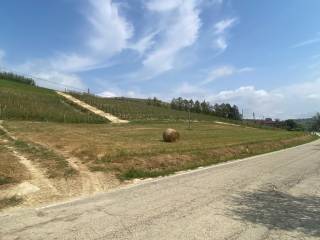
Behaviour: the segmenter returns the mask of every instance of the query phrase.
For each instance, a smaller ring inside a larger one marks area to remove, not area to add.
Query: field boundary
[[[112,123],[127,123],[130,121],[124,120],[123,120],[109,113],[107,113],[92,106],[70,95],[59,91],[56,91],[59,95],[74,103],[83,108],[88,110],[93,113],[102,117],[108,120]]]

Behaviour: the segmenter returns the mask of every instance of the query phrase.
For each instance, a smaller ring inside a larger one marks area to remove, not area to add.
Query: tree
[[[233,105],[231,109],[231,114],[230,118],[236,120],[241,120],[242,118],[242,117],[237,106],[235,105]]]
[[[315,115],[312,119],[311,131],[313,131],[320,132],[320,113],[317,113],[316,116]]]
[[[292,131],[298,129],[298,125],[294,120],[290,119],[288,120],[287,120],[283,123],[285,123],[285,126],[288,131]]]
[[[194,111],[198,113],[202,112],[201,111],[201,106],[199,101],[197,99],[194,104]]]

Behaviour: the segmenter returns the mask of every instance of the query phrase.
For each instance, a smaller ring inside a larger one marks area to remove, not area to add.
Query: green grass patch
[[[8,198],[0,199],[0,210],[5,209],[3,208],[13,207],[18,205],[22,203],[23,202],[23,198],[15,196],[14,197]]]
[[[0,185],[10,184],[11,183],[15,183],[15,180],[14,179],[10,177],[0,176]]]
[[[7,120],[18,120],[54,122],[73,123],[106,123],[105,119],[68,102],[63,97],[58,95],[55,91],[21,83],[0,79],[0,119]]]
[[[85,102],[90,105],[94,106],[101,110],[112,114],[122,119],[126,119],[132,121],[160,121],[175,120],[177,121],[182,120],[186,121],[188,118],[188,112],[171,109],[169,103],[165,106],[156,106],[148,104],[148,99],[118,98],[104,98],[88,94],[70,93],[75,97]],[[191,119],[201,121],[212,121],[220,119],[220,118],[203,114],[195,113],[191,113]]]
[[[238,159],[242,159],[248,157],[271,152],[287,148],[292,147],[312,141],[318,139],[315,137],[308,137],[304,138],[297,138],[284,141],[280,141],[275,143],[274,141],[260,142],[250,144],[242,145],[236,145],[225,148],[219,148],[206,151],[193,151],[186,155],[191,156],[192,161],[188,160],[189,161],[182,161],[178,164],[165,164],[161,165],[157,164],[157,168],[146,168],[142,169],[139,165],[126,170],[122,170],[118,175],[120,180],[127,180],[139,178],[140,179],[151,178],[170,175],[180,171],[195,169],[201,167],[209,166],[214,164],[226,162],[232,160]]]

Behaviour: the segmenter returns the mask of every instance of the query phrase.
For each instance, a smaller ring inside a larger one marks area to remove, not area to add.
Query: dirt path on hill
[[[95,114],[100,116],[108,120],[113,123],[127,123],[130,121],[120,119],[117,117],[109,113],[107,113],[92,106],[80,100],[79,100],[72,96],[68,94],[61,92],[57,91],[57,93],[70,101],[90,111]]]
[[[5,137],[0,137],[0,144],[10,151],[12,155],[16,157],[22,165],[24,165],[30,174],[31,179],[10,187],[6,189],[2,189],[0,195],[0,199],[6,198],[10,198],[16,196],[24,198],[24,205],[32,205],[36,203],[48,202],[48,199],[55,200],[59,199],[59,194],[57,190],[49,179],[45,175],[44,171],[40,168],[39,168],[30,160],[17,151],[12,145],[11,147],[10,141],[4,138]],[[1,130],[5,130],[3,126],[0,125]],[[12,135],[6,136],[12,140]]]
[[[233,126],[240,127],[241,125],[229,123],[225,122],[215,121],[216,124],[223,125]]]
[[[72,168],[76,169],[79,173],[76,179],[76,184],[70,184],[70,188],[63,190],[70,192],[65,194],[76,196],[90,195],[96,193],[101,192],[120,185],[120,183],[114,175],[107,174],[100,172],[94,172],[90,171],[86,165],[82,163],[80,159],[72,156],[71,157],[67,154],[63,152],[59,152],[66,157],[66,159]]]
[[[70,155],[64,152],[59,152],[59,154],[63,155],[71,167],[78,171],[78,174],[70,178],[52,179],[47,178],[44,170],[17,150],[13,145],[13,141],[19,140],[3,126],[3,121],[0,120],[0,129],[5,133],[4,137],[0,135],[0,144],[10,151],[19,161],[20,163],[24,165],[30,174],[31,179],[16,185],[11,186],[6,189],[2,189],[0,195],[0,199],[9,198],[16,196],[23,198],[23,206],[35,206],[44,203],[54,202],[67,199],[72,197],[87,196],[113,188],[121,184],[114,175],[98,172],[93,172],[77,158]],[[44,146],[43,144],[35,142],[37,144],[50,149],[50,146]]]

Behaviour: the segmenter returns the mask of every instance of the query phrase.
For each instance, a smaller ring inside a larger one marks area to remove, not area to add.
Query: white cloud
[[[201,84],[202,85],[204,85],[214,81],[218,79],[238,74],[254,71],[254,69],[249,67],[240,68],[238,69],[232,66],[225,65],[227,66],[222,66],[215,68],[210,71],[209,72],[206,78]]]
[[[292,46],[290,47],[293,48],[298,48],[306,46],[313,44],[318,43],[320,42],[320,38],[313,38],[315,39],[311,39],[295,44]]]
[[[165,11],[170,11],[177,8],[178,7],[183,3],[183,0],[151,0],[147,2],[146,6],[149,10],[154,11],[160,12]]]
[[[111,97],[116,97],[119,95],[117,93],[110,91],[105,91],[98,94],[98,95],[102,97],[113,98]]]
[[[79,77],[75,74],[58,72],[56,71],[40,71],[38,72],[33,72],[33,76],[34,76],[38,77],[35,79],[38,85],[44,87],[50,88],[52,89],[63,90],[67,89],[75,91],[86,91],[86,86]]]
[[[152,78],[164,72],[171,70],[174,66],[176,56],[183,49],[193,45],[196,41],[198,37],[198,32],[201,25],[201,21],[199,15],[199,9],[197,8],[196,1],[192,0],[178,1],[172,1],[170,7],[165,7],[163,0],[153,0],[146,5],[149,9],[160,11],[161,18],[165,18],[170,23],[162,33],[162,40],[154,50],[147,55],[143,62],[144,68],[142,72],[146,79]],[[150,3],[152,7],[150,8]]]
[[[67,55],[68,54],[59,54],[55,57],[51,58],[49,61],[51,68],[61,71],[70,72],[76,72],[81,71],[92,68],[93,67],[97,64],[97,60],[89,56],[81,56],[75,53]]]
[[[134,31],[133,27],[124,17],[119,14],[118,6],[110,0],[88,0],[90,4],[89,12],[87,11],[86,17],[91,26],[89,33],[86,34],[90,37],[84,38],[84,43],[87,47],[83,53],[76,52],[66,53],[60,53],[49,60],[49,64],[51,64],[52,69],[67,72],[77,72],[90,70],[103,67],[111,63],[103,63],[108,61],[111,57],[120,52],[128,47],[128,41],[132,36]]]
[[[311,57],[313,59],[319,59],[320,58],[320,54],[316,54]]]
[[[143,94],[138,90],[125,90],[117,88],[111,87],[110,89],[102,92],[96,95],[98,95],[102,97],[123,97],[136,98],[140,98],[144,99],[148,98],[152,96],[156,96],[156,94],[151,94],[147,95]]]
[[[214,26],[215,32],[215,34],[222,34],[228,29],[232,27],[236,21],[236,18],[228,18],[230,19],[225,19],[216,23]]]
[[[237,89],[226,91],[222,91],[216,94],[208,94],[206,98],[212,102],[228,102],[239,105],[241,108],[245,108],[248,114],[255,112],[257,117],[268,116],[275,118],[290,118],[309,117],[319,111],[320,87],[320,78],[318,80],[300,83],[274,89],[271,90],[257,89],[253,86],[244,86]]]
[[[89,0],[91,6],[91,10],[87,16],[88,20],[91,24],[92,28],[92,33],[88,40],[89,46],[98,53],[101,52],[105,55],[110,56],[126,48],[128,39],[132,38],[133,30],[133,26],[123,17],[119,13],[118,6],[110,0]]]
[[[200,94],[205,94],[206,92],[205,90],[194,84],[191,84],[187,82],[184,82],[174,90],[174,95],[177,96],[181,96],[194,98],[194,96],[196,96]]]
[[[222,52],[226,50],[228,46],[227,42],[225,38],[226,37],[221,36],[219,37],[218,38],[214,40],[214,48],[221,50]]]
[[[136,51],[141,55],[143,54],[152,47],[156,43],[154,39],[155,36],[157,35],[158,31],[155,31],[143,37],[136,42],[132,44],[131,44],[127,47],[129,48]]]
[[[14,69],[32,75],[61,84],[70,85],[79,88],[85,87],[80,78],[74,73],[95,69],[102,68],[110,65],[110,58],[128,47],[128,42],[132,35],[134,30],[130,23],[119,13],[118,5],[110,0],[88,0],[89,5],[89,9],[85,15],[91,27],[85,38],[82,40],[85,47],[80,50],[72,52],[59,53],[46,59],[37,59],[29,60],[25,63],[19,66],[15,66]]]
[[[232,28],[235,24],[237,22],[237,18],[227,18],[229,19],[225,19],[218,22],[214,25],[214,37],[213,46],[214,48],[219,50],[221,53],[225,51],[228,47],[227,37],[228,33],[228,30]]]

